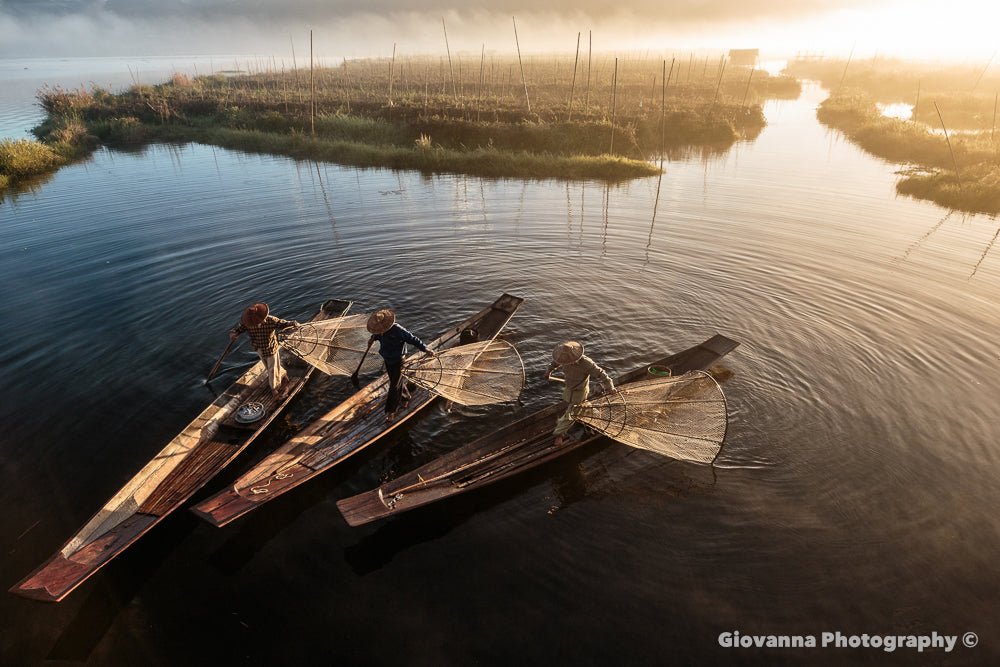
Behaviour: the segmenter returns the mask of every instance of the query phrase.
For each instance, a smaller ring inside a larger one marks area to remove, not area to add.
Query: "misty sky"
[[[993,32],[1000,19],[999,1],[955,0],[944,4],[928,0],[624,0],[612,3],[595,0],[465,0],[459,4],[453,0],[0,0],[0,58],[36,57],[241,54],[289,57],[294,43],[301,58],[308,48],[309,30],[314,30],[317,55],[329,57],[390,55],[395,43],[400,53],[433,54],[444,49],[442,18],[447,23],[449,44],[454,51],[509,52],[513,47],[512,17],[516,17],[521,49],[530,52],[573,52],[578,32],[593,31],[594,49],[607,51],[759,48],[778,57],[804,50],[844,56],[850,51],[933,58],[950,56],[986,60],[996,49]]]

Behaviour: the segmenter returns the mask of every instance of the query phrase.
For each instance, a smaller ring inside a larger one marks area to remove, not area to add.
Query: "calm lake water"
[[[767,127],[758,139],[718,156],[668,162],[659,188],[656,177],[611,187],[595,182],[516,181],[347,168],[191,145],[156,146],[137,152],[102,151],[0,202],[2,419],[0,483],[3,587],[8,588],[47,558],[214,396],[202,382],[228,341],[225,333],[248,303],[265,299],[281,317],[307,319],[327,297],[353,299],[356,313],[387,306],[416,334],[430,339],[507,291],[527,299],[507,330],[529,369],[523,405],[428,410],[411,428],[221,530],[179,510],[58,605],[0,595],[0,652],[6,665],[72,661],[100,664],[393,664],[410,665],[800,663],[995,664],[1000,657],[996,618],[1000,587],[998,522],[1000,315],[1000,222],[895,196],[896,167],[868,157],[814,119],[823,91],[808,87],[800,99],[766,104]],[[520,478],[380,523],[349,529],[334,504],[555,400],[559,388],[541,380],[553,345],[571,337],[614,374],[716,334],[742,342],[724,361],[735,374],[724,386],[731,410],[728,440],[715,467],[675,462],[617,444],[586,450]],[[955,635],[955,650],[855,648],[771,649],[721,647],[720,635]],[[352,393],[344,378],[316,378],[289,414],[195,498],[214,493],[317,414]],[[17,137],[41,117],[31,100],[8,104],[21,69],[4,62],[0,136]],[[69,86],[100,79],[79,62],[71,73],[33,60],[34,81]],[[256,358],[245,340],[222,366],[221,388]],[[120,60],[114,74],[127,84],[131,74]],[[979,635],[974,649],[961,643],[968,631]]]

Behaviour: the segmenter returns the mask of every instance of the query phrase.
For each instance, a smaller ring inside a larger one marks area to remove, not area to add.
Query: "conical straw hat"
[[[266,318],[269,312],[268,304],[262,303],[257,303],[252,306],[247,308],[243,313],[241,317],[241,321],[244,326],[253,327],[260,325]]]
[[[582,344],[574,341],[569,341],[556,347],[553,352],[553,357],[556,362],[560,364],[567,364],[577,362],[583,355],[584,349]]]
[[[368,331],[373,334],[381,334],[386,332],[393,326],[395,318],[393,312],[387,309],[382,309],[372,314],[369,318],[366,325]]]

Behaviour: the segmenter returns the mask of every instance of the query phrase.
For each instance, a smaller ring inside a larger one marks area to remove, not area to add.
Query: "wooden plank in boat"
[[[493,483],[538,466],[601,437],[595,435],[576,440],[566,439],[561,447],[557,447],[552,433],[559,417],[565,410],[565,403],[558,403],[493,432],[372,490],[338,501],[337,506],[349,525],[356,526]],[[707,368],[737,347],[738,343],[719,334],[696,346],[642,366],[616,379],[618,385],[645,378],[651,365],[669,367],[674,374]]]
[[[434,399],[435,395],[421,388],[412,389],[408,408],[399,410],[391,423],[385,421],[384,404],[387,393],[388,375],[383,375],[316,420],[238,479],[233,485],[192,508],[194,513],[216,526],[222,526],[310,479],[370,445],[401,425]],[[504,327],[524,301],[520,298],[505,293],[490,306],[467,319],[426,345],[434,350],[440,351],[457,345],[462,330],[475,327],[481,340],[493,339]]]
[[[288,362],[289,383],[283,396],[276,400],[271,395],[259,361],[238,379],[183,430],[113,497],[53,556],[12,588],[10,592],[28,598],[58,602],[185,501],[250,444],[292,400],[302,388],[312,372],[312,367],[291,357]],[[265,408],[265,417],[238,429],[228,427],[229,419],[240,405],[249,399],[261,400]],[[345,314],[352,304],[348,301],[328,300],[313,320],[324,319]]]

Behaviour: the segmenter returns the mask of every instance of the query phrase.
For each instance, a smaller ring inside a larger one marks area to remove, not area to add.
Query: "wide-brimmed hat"
[[[556,362],[560,364],[566,364],[573,363],[582,358],[584,350],[582,343],[570,341],[562,344],[556,347],[553,352],[553,357]]]
[[[366,327],[369,332],[373,334],[381,334],[387,332],[393,326],[395,319],[394,314],[391,310],[383,309],[372,314],[366,323]]]
[[[264,322],[270,311],[266,303],[256,303],[245,310],[241,317],[241,321],[244,326],[251,327],[257,326]]]

